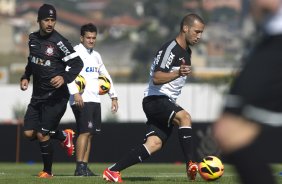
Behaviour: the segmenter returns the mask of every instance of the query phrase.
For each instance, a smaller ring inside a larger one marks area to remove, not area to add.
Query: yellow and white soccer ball
[[[202,159],[202,160],[198,165],[199,172],[202,178],[207,181],[213,181],[218,179],[223,175],[224,171],[224,166],[219,158],[215,156],[206,156],[206,157]]]
[[[78,75],[75,80],[75,83],[79,91],[79,93],[83,93],[84,90],[86,85],[86,81],[84,77],[82,75]]]
[[[107,93],[109,92],[107,91],[109,91],[111,87],[111,83],[109,79],[103,75],[101,75],[98,77],[99,87],[99,95],[103,95]]]

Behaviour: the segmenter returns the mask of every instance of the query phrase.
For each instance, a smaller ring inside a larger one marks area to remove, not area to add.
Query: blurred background
[[[175,37],[179,30],[179,24],[183,16],[188,13],[197,13],[202,16],[206,23],[206,27],[201,42],[192,48],[192,57],[193,75],[189,78],[178,103],[190,112],[195,121],[213,121],[216,117],[222,102],[222,96],[226,88],[231,81],[234,74],[240,66],[245,44],[242,40],[249,36],[253,28],[251,21],[248,16],[246,2],[242,0],[233,0],[229,1],[221,0],[136,0],[48,0],[44,1],[32,0],[0,0],[0,82],[1,90],[0,123],[13,123],[23,116],[26,106],[29,101],[32,89],[31,85],[27,92],[20,91],[18,86],[19,80],[24,71],[27,60],[28,52],[27,42],[29,33],[38,30],[37,15],[38,8],[45,2],[54,5],[58,11],[56,29],[74,45],[79,44],[80,25],[91,22],[98,26],[98,41],[96,45],[96,50],[101,53],[104,62],[113,79],[120,101],[120,111],[113,116],[110,112],[110,102],[107,95],[102,97],[103,102],[102,117],[105,122],[115,120],[115,122],[139,122],[145,120],[141,105],[143,91],[146,86],[150,66],[156,51],[163,43]],[[69,122],[75,120],[69,108],[61,122]]]
[[[0,161],[40,161],[39,152],[35,150],[39,148],[36,143],[31,143],[22,137],[21,130],[25,111],[31,97],[32,85],[25,93],[19,89],[19,81],[27,63],[28,49],[27,45],[29,32],[38,31],[37,14],[38,8],[44,3],[53,4],[57,10],[57,20],[56,29],[74,45],[79,44],[80,26],[86,23],[93,22],[98,28],[98,37],[96,49],[101,54],[106,67],[111,75],[119,98],[119,111],[115,114],[111,114],[110,109],[111,101],[107,95],[102,96],[102,119],[103,134],[93,141],[95,157],[91,157],[90,161],[112,162],[119,158],[122,154],[138,141],[142,141],[146,118],[142,109],[143,92],[147,84],[150,66],[155,53],[160,46],[167,41],[175,38],[178,32],[181,19],[185,14],[196,13],[203,17],[206,24],[202,39],[199,44],[192,47],[192,62],[193,74],[189,78],[178,100],[179,104],[191,114],[193,122],[196,150],[196,155],[200,158],[206,155],[216,155],[220,154],[211,136],[211,124],[217,117],[223,102],[223,97],[235,73],[240,69],[242,56],[248,49],[248,42],[242,40],[250,40],[254,27],[248,13],[246,0],[135,0],[47,0],[43,1],[35,0],[0,0],[0,94],[1,98],[0,109],[0,146],[5,149]],[[173,135],[164,151],[150,161],[156,162],[178,162],[182,157],[176,135]],[[61,122],[60,128],[75,128],[75,119],[69,106]],[[55,161],[69,161],[64,154],[59,152]],[[111,137],[115,137],[117,144],[113,147],[104,147],[111,144]],[[174,156],[170,155],[171,150],[174,150]],[[114,156],[105,154],[115,152]]]

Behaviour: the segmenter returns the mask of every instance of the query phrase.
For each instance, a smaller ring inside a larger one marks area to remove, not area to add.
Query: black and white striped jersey
[[[164,44],[157,52],[151,66],[149,78],[149,84],[147,88],[146,88],[144,92],[144,96],[161,95],[165,95],[172,99],[172,100],[176,101],[177,97],[180,95],[182,87],[184,86],[187,76],[181,76],[174,80],[164,84],[158,85],[153,84],[153,80],[152,79],[154,71],[171,72],[175,70],[179,70],[180,66],[184,61],[186,65],[191,65],[191,49],[189,48],[186,50],[181,47],[177,42],[175,39]]]

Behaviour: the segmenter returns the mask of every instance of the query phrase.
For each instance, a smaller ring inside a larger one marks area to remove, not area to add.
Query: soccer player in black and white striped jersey
[[[173,128],[175,125],[179,127],[178,131],[180,144],[187,164],[187,175],[190,180],[195,180],[198,169],[197,165],[193,159],[192,136],[192,126],[190,114],[176,103],[177,98],[180,94],[181,90],[185,83],[187,76],[191,74],[191,51],[190,46],[192,46],[199,42],[205,27],[204,21],[196,14],[188,14],[182,19],[180,26],[180,31],[176,38],[166,43],[158,50],[156,54],[150,70],[150,75],[149,84],[144,93],[143,105],[143,109],[147,117],[147,123],[148,127],[145,137],[145,143],[135,148],[126,156],[112,166],[106,169],[103,174],[103,178],[109,181],[116,182],[122,182],[120,171],[133,165],[143,161],[162,148],[172,133]]]

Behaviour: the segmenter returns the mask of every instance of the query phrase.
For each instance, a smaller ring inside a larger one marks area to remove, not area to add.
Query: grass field
[[[75,164],[73,163],[54,163],[53,168],[53,172],[55,176],[51,179],[40,179],[35,176],[42,169],[42,165],[38,163],[33,164],[19,163],[0,163],[0,184],[61,184],[95,184],[106,183],[102,178],[102,176],[94,177],[75,177],[73,176]],[[127,169],[122,172],[122,177],[125,183],[143,184],[147,183],[152,184],[180,184],[189,183],[184,172],[184,168],[185,168],[183,164],[147,164],[143,163],[131,167]],[[207,182],[203,180],[200,176],[197,176],[197,180],[192,184],[200,184],[207,183],[212,184],[216,183],[225,184],[238,184],[238,178],[232,167],[229,165],[225,164],[225,172],[223,176],[218,180],[213,182]],[[97,173],[101,174],[105,168],[111,164],[106,164],[90,163],[90,168]],[[273,165],[274,170],[273,174],[277,176],[278,183],[282,183],[282,176],[279,176],[279,172],[282,171],[282,165]]]

